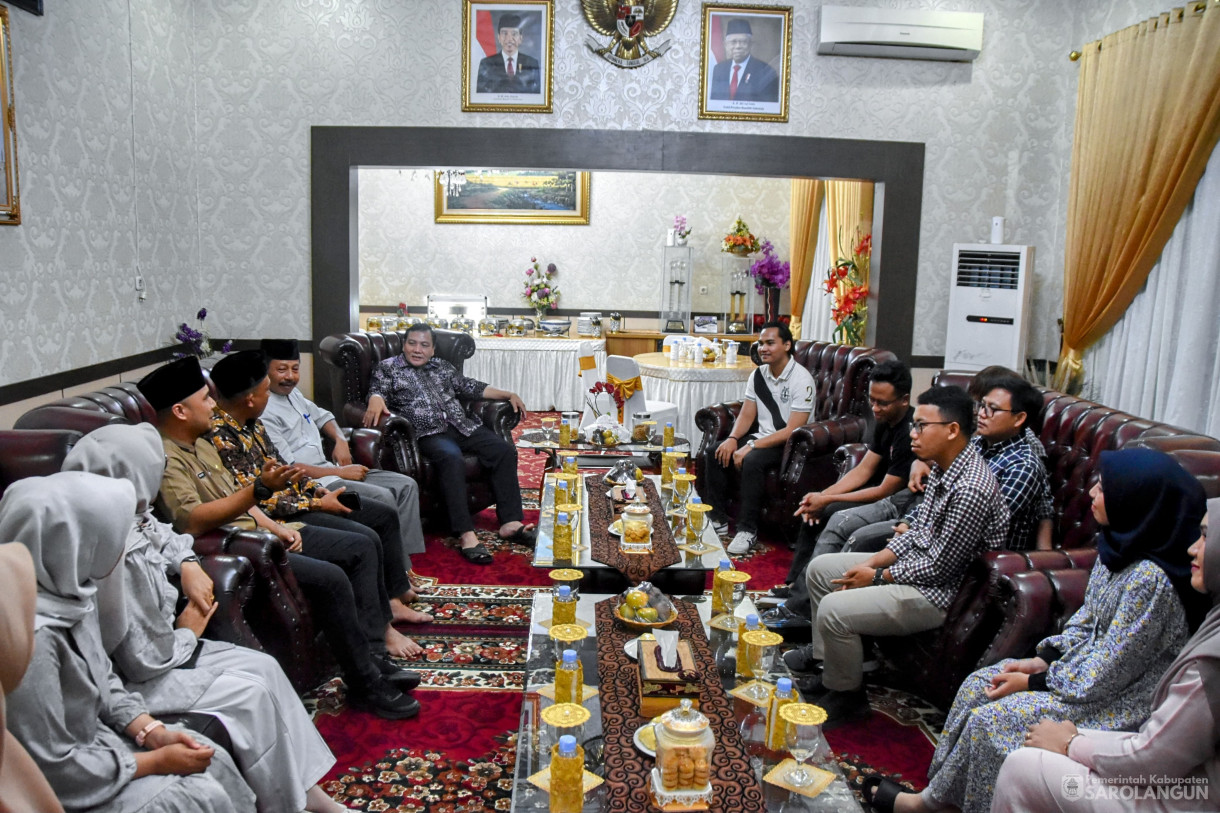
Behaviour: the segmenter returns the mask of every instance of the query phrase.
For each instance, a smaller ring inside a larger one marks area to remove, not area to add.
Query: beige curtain
[[[849,180],[837,181],[832,180],[826,183],[828,229],[831,262],[841,257],[850,257],[858,228],[863,233],[871,233],[874,186],[871,182]]]
[[[820,282],[821,273],[811,267],[816,248],[818,219],[824,193],[824,182],[818,179],[795,178],[791,181],[790,210],[791,260],[790,296],[792,316],[790,328],[795,339],[801,339],[802,319],[809,286]]]
[[[1085,47],[1081,59],[1068,207],[1064,287],[1064,336],[1055,385],[1061,391],[1076,388],[1082,376],[1081,354],[1117,322],[1143,285],[1189,201],[1220,134],[1220,0],[1194,3],[1115,33]]]

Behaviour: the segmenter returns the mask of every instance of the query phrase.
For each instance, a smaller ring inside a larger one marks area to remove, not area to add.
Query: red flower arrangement
[[[861,234],[857,228],[857,240],[851,250],[851,256],[838,258],[829,270],[823,285],[824,290],[835,297],[831,320],[837,325],[832,336],[846,345],[862,345],[867,314],[867,300],[869,289],[866,281],[868,274],[871,252],[871,234]]]
[[[598,381],[594,385],[588,392],[593,396],[591,400],[585,399],[596,417],[601,417],[602,413],[598,411],[596,404],[600,394],[611,394],[621,417],[626,402],[616,388],[604,381]]]

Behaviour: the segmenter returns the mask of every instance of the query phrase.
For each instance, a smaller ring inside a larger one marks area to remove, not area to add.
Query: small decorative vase
[[[540,325],[542,320],[546,318],[548,309],[544,308],[535,308],[535,320],[536,324]]]
[[[678,246],[686,246],[688,241],[688,236],[677,235],[674,243]]]
[[[763,292],[763,304],[764,306],[763,319],[764,324],[777,321],[779,317],[781,290],[777,287],[769,286],[765,286]]]

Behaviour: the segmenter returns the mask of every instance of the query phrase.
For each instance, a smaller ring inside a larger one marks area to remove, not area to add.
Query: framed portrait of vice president
[[[553,0],[518,0],[514,2],[490,2],[486,0],[463,0],[462,73],[462,112],[503,112],[552,113],[553,33]]]
[[[779,6],[727,5],[704,3],[702,7],[702,22],[699,118],[757,121],[787,122],[790,79],[792,8]]]

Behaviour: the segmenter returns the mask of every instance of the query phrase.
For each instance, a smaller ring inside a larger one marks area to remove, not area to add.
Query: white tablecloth
[[[606,362],[605,341],[601,339],[568,339],[475,337],[476,353],[464,363],[464,374],[498,388],[518,393],[530,411],[548,410],[577,411],[583,410],[585,391],[599,378],[593,378],[589,384],[582,384],[583,379],[579,377],[579,349],[582,342],[589,341],[593,347],[598,377],[602,375]]]
[[[671,366],[664,353],[650,353],[634,356],[640,368],[645,394],[648,399],[674,403],[678,409],[677,434],[690,439],[692,452],[697,451],[700,437],[694,421],[695,413],[703,407],[723,402],[741,400],[745,391],[746,381],[756,367],[746,358],[738,357],[737,366],[683,364]]]

